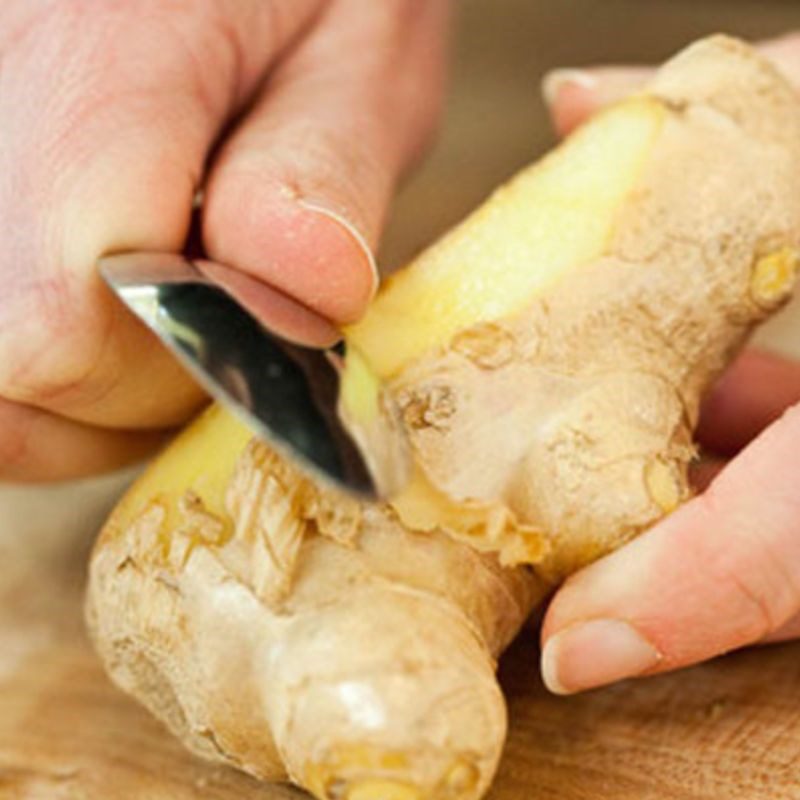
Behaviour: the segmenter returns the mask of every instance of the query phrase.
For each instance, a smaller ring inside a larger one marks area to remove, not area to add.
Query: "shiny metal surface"
[[[233,411],[258,435],[315,477],[368,499],[386,494],[392,488],[376,474],[381,468],[361,451],[338,415],[339,378],[336,366],[339,353],[294,345],[268,332],[248,311],[200,272],[193,262],[177,254],[137,253],[105,257],[99,264],[103,278],[122,301],[153,330],[197,380],[216,399]]]

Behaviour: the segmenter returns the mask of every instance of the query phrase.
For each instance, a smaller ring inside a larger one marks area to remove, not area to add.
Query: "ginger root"
[[[690,47],[664,66],[645,90],[596,117],[548,157],[521,173],[459,227],[388,282],[363,320],[346,331],[348,344],[382,384],[386,398],[400,408],[416,462],[415,481],[393,504],[403,523],[415,530],[441,529],[498,555],[505,564],[530,563],[557,579],[631,539],[689,497],[687,468],[695,453],[693,438],[701,396],[739,348],[752,328],[790,297],[800,262],[800,108],[797,95],[771,65],[745,44],[719,35]],[[357,406],[348,415],[356,429],[365,416]]]
[[[689,48],[663,68],[647,89],[589,122],[555,152],[514,179],[455,230],[386,284],[363,321],[348,329],[342,409],[357,432],[378,425],[384,408],[398,408],[413,450],[416,471],[409,487],[389,504],[364,504],[313,484],[217,407],[204,414],[167,449],[123,499],[100,536],[91,561],[87,616],[96,646],[113,680],[137,697],[194,751],[270,780],[290,779],[324,800],[472,800],[484,794],[496,767],[505,734],[505,708],[494,675],[495,660],[554,581],[636,535],[688,497],[687,471],[701,394],[735,354],[753,325],[779,307],[791,293],[800,260],[800,101],[783,79],[747,45],[716,36]]]
[[[240,424],[215,406],[184,432],[126,496],[103,529],[92,560],[86,617],[98,651],[116,684],[137,697],[197,754],[234,765],[262,779],[294,781],[325,800],[419,800],[436,797],[466,800],[483,795],[494,773],[506,733],[505,705],[494,675],[495,661],[544,592],[544,583],[525,570],[502,569],[496,560],[440,533],[422,534],[406,530],[388,508],[361,504],[317,489],[262,443],[248,440]]]

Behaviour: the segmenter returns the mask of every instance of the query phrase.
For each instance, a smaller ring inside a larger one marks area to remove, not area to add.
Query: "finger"
[[[220,153],[209,182],[205,212],[204,237],[211,257],[248,273],[338,324],[358,319],[375,290],[378,277],[371,252],[377,241],[397,178],[419,154],[434,125],[441,93],[448,3],[444,0],[394,0],[368,4],[358,0],[334,0],[311,34],[274,74],[258,103]]]
[[[296,343],[323,348],[333,346],[341,337],[339,331],[329,322],[292,299],[263,283],[238,270],[218,263],[203,261],[195,261],[196,266],[208,277],[232,295],[257,319],[268,326],[270,330],[280,334],[283,338]]]
[[[780,417],[786,409],[800,401],[800,364],[784,357],[761,350],[747,350],[738,358],[717,384],[703,405],[697,437],[705,447],[718,455],[734,456],[765,428]]]
[[[556,69],[546,75],[542,83],[542,92],[558,134],[563,137],[601,108],[618,101],[638,90],[652,75],[654,71],[651,67],[638,66],[604,66],[573,69]],[[795,86],[800,87],[800,34],[795,33],[762,43],[759,48]]]
[[[38,409],[13,403],[0,399],[0,481],[49,481],[80,477],[112,470],[143,459],[164,442],[168,433],[162,432],[151,433],[107,430],[68,420]]]
[[[692,489],[697,493],[705,491],[717,477],[727,464],[725,460],[710,456],[703,456],[696,462],[690,465],[689,476]]]
[[[793,32],[774,39],[762,42],[759,47],[763,54],[770,58],[773,62],[795,86],[800,87],[800,32]]]
[[[639,89],[653,74],[652,68],[641,66],[599,67],[579,69],[556,69],[547,74],[542,82],[542,93],[551,115],[558,136],[565,136],[600,109],[625,97]]]
[[[222,125],[254,89],[269,59],[287,46],[321,3],[317,0],[199,0],[189,5],[140,0],[134,3],[103,3],[89,9],[85,3],[48,4],[14,41],[4,41],[0,109],[3,125],[0,155],[0,218],[5,233],[0,258],[4,300],[0,306],[0,396],[89,423],[118,427],[161,427],[184,419],[202,400],[201,392],[149,334],[101,285],[94,265],[101,254],[121,250],[179,250],[186,234],[193,196],[202,175],[206,156]]]
[[[800,501],[796,477],[800,472],[800,407],[793,407],[722,471],[708,490],[636,540],[572,577],[557,594],[548,612],[543,632],[543,672],[548,685],[557,692],[572,692],[629,677],[663,671],[695,663],[764,638],[783,627],[800,609]]]

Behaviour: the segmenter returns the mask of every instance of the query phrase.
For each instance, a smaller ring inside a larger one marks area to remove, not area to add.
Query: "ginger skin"
[[[419,534],[407,531],[387,508],[359,505],[348,498],[338,519],[315,488],[263,444],[252,441],[239,456],[221,508],[210,493],[207,507],[199,495],[159,496],[160,472],[157,463],[110,518],[97,544],[91,567],[86,613],[98,651],[117,684],[138,698],[198,755],[234,765],[266,780],[292,780],[322,798],[422,800],[431,797],[474,799],[486,790],[499,760],[506,729],[505,706],[494,676],[495,660],[544,593],[546,586],[529,571],[502,569],[495,560],[441,534]],[[204,457],[210,429],[224,429],[226,440],[237,437],[240,425],[215,406],[173,443],[190,462]]]
[[[312,484],[217,407],[200,417],[161,455],[118,505],[97,542],[91,565],[86,617],[98,651],[114,681],[140,700],[195,752],[269,780],[290,779],[322,800],[477,800],[489,788],[506,731],[505,708],[494,674],[496,659],[549,589],[565,575],[629,539],[686,500],[694,431],[701,394],[735,354],[754,325],[781,306],[792,290],[800,259],[800,101],[779,75],[746,45],[720,36],[692,46],[667,65],[646,90],[587,124],[543,162],[528,169],[382,289],[366,319],[346,331],[345,414],[372,436],[382,407],[397,409],[415,457],[414,480],[391,504],[363,504]]]
[[[629,540],[689,498],[688,467],[696,452],[692,441],[702,395],[742,346],[752,329],[790,298],[800,266],[800,107],[796,93],[767,62],[746,45],[720,35],[694,45],[666,64],[643,92],[597,116],[543,162],[525,171],[438,245],[388,283],[364,320],[347,332],[348,340],[383,381],[386,393],[400,407],[416,463],[416,480],[392,503],[403,521],[412,529],[442,529],[511,564],[531,563],[555,581]],[[425,314],[452,268],[461,276],[453,314],[473,301],[469,291],[481,292],[492,312],[451,334],[447,309],[438,332],[435,317],[421,320],[424,341],[395,342],[381,329],[416,329],[416,315]],[[512,244],[491,238],[491,231],[519,228],[517,206],[529,199],[534,233],[523,230]],[[582,193],[574,203],[592,217],[586,233],[577,225],[565,184]],[[473,277],[498,262],[525,277],[494,274],[492,283]],[[582,195],[590,183],[607,188],[594,204]],[[551,237],[580,259],[560,262]],[[598,219],[606,220],[602,236],[595,235]]]

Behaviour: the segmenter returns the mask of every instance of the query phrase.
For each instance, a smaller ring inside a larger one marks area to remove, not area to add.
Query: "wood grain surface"
[[[86,640],[81,617],[85,561],[95,530],[126,478],[114,477],[95,482],[42,489],[0,486],[0,800],[287,800],[304,796],[288,787],[265,787],[232,770],[205,764],[186,753],[147,713],[108,684]],[[800,644],[746,651],[678,674],[621,685],[567,700],[548,696],[538,679],[535,635],[528,630],[503,661],[500,674],[510,702],[510,741],[490,800],[800,800]],[[403,190],[387,237],[383,264],[395,265],[472,207],[490,188],[551,143],[551,137],[537,94],[538,78],[548,66],[598,61],[657,60],[694,37],[717,30],[759,37],[800,25],[800,3],[790,0],[464,0],[456,50],[454,82],[441,141],[425,169]],[[787,312],[763,337],[773,345],[800,354],[800,309]]]

